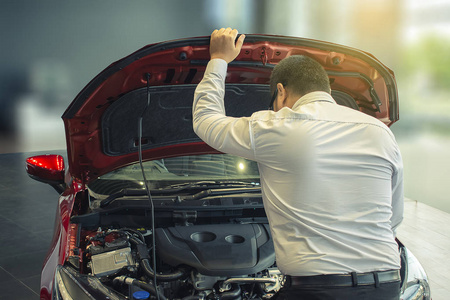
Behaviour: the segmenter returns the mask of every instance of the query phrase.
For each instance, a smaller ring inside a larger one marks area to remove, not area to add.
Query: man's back
[[[275,243],[278,266],[283,273],[298,276],[394,269],[399,269],[399,256],[391,226],[395,227],[400,223],[402,212],[402,185],[393,188],[399,193],[393,197],[394,203],[391,202],[392,180],[402,183],[395,179],[402,174],[402,163],[394,137],[387,127],[377,120],[354,110],[337,105],[327,93],[315,92],[302,97],[292,109],[285,108],[276,113],[267,111],[256,113],[251,117],[250,126],[254,144],[255,158],[258,162],[264,191],[265,205]],[[395,213],[391,225],[392,205]]]

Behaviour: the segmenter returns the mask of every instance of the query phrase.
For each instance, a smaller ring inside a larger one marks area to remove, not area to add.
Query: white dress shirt
[[[374,118],[353,109],[338,105],[328,92],[314,92],[301,97],[291,109],[285,107],[277,112],[267,110],[256,112],[250,117],[236,118],[226,116],[223,101],[227,63],[219,58],[209,62],[203,79],[196,89],[193,107],[193,127],[197,135],[208,144],[217,150],[257,161],[261,177],[262,195],[272,234],[278,267],[282,273],[295,276],[377,271],[401,268],[398,247],[395,241],[395,229],[401,222],[403,215],[403,169],[401,155],[393,134],[386,125]]]

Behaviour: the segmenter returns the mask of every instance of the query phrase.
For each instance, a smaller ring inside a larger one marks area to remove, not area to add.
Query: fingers
[[[229,35],[233,30],[229,27],[227,28],[221,28],[223,29],[223,33],[226,35]]]
[[[242,47],[244,39],[245,39],[245,35],[241,35],[237,42],[236,39],[238,35],[238,30],[236,29],[232,29],[229,27],[227,28],[216,29],[212,32],[211,37],[212,38],[230,38],[233,42],[236,41],[236,46]]]
[[[223,28],[214,30],[212,34],[212,35],[214,34],[216,36],[229,35],[230,31],[231,33],[231,28],[227,27],[229,28]]]
[[[216,29],[212,32],[211,36],[230,36],[236,38],[238,34],[238,30],[236,29],[232,29],[229,27],[227,28]]]
[[[211,59],[215,58],[219,58],[223,59],[228,62],[232,62],[240,52],[246,35],[242,35],[236,40],[238,34],[238,30],[228,27],[214,30],[211,35],[210,46],[210,53]]]
[[[242,47],[245,39],[245,35],[243,34],[241,34],[236,43],[236,48],[240,50]]]
[[[238,34],[238,30],[234,29],[229,31],[229,35],[235,39],[236,39],[236,38]]]

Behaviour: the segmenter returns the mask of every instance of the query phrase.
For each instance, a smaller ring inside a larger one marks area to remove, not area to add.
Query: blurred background
[[[328,41],[357,48],[373,54],[396,73],[400,99],[400,121],[391,127],[402,150],[405,168],[405,193],[407,197],[450,212],[450,202],[447,195],[450,183],[450,0],[276,0],[160,0],[56,1],[2,0],[0,4],[0,153],[30,152],[60,150],[65,148],[64,128],[60,116],[79,91],[96,75],[111,63],[150,43],[195,36],[208,36],[215,28],[231,26],[243,33],[260,33],[296,36]]]

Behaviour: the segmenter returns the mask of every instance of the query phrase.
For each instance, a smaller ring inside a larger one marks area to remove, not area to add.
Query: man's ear
[[[285,107],[287,103],[288,95],[286,88],[284,87],[282,83],[278,83],[277,86],[277,99],[275,99],[277,110],[279,110],[284,107]]]

